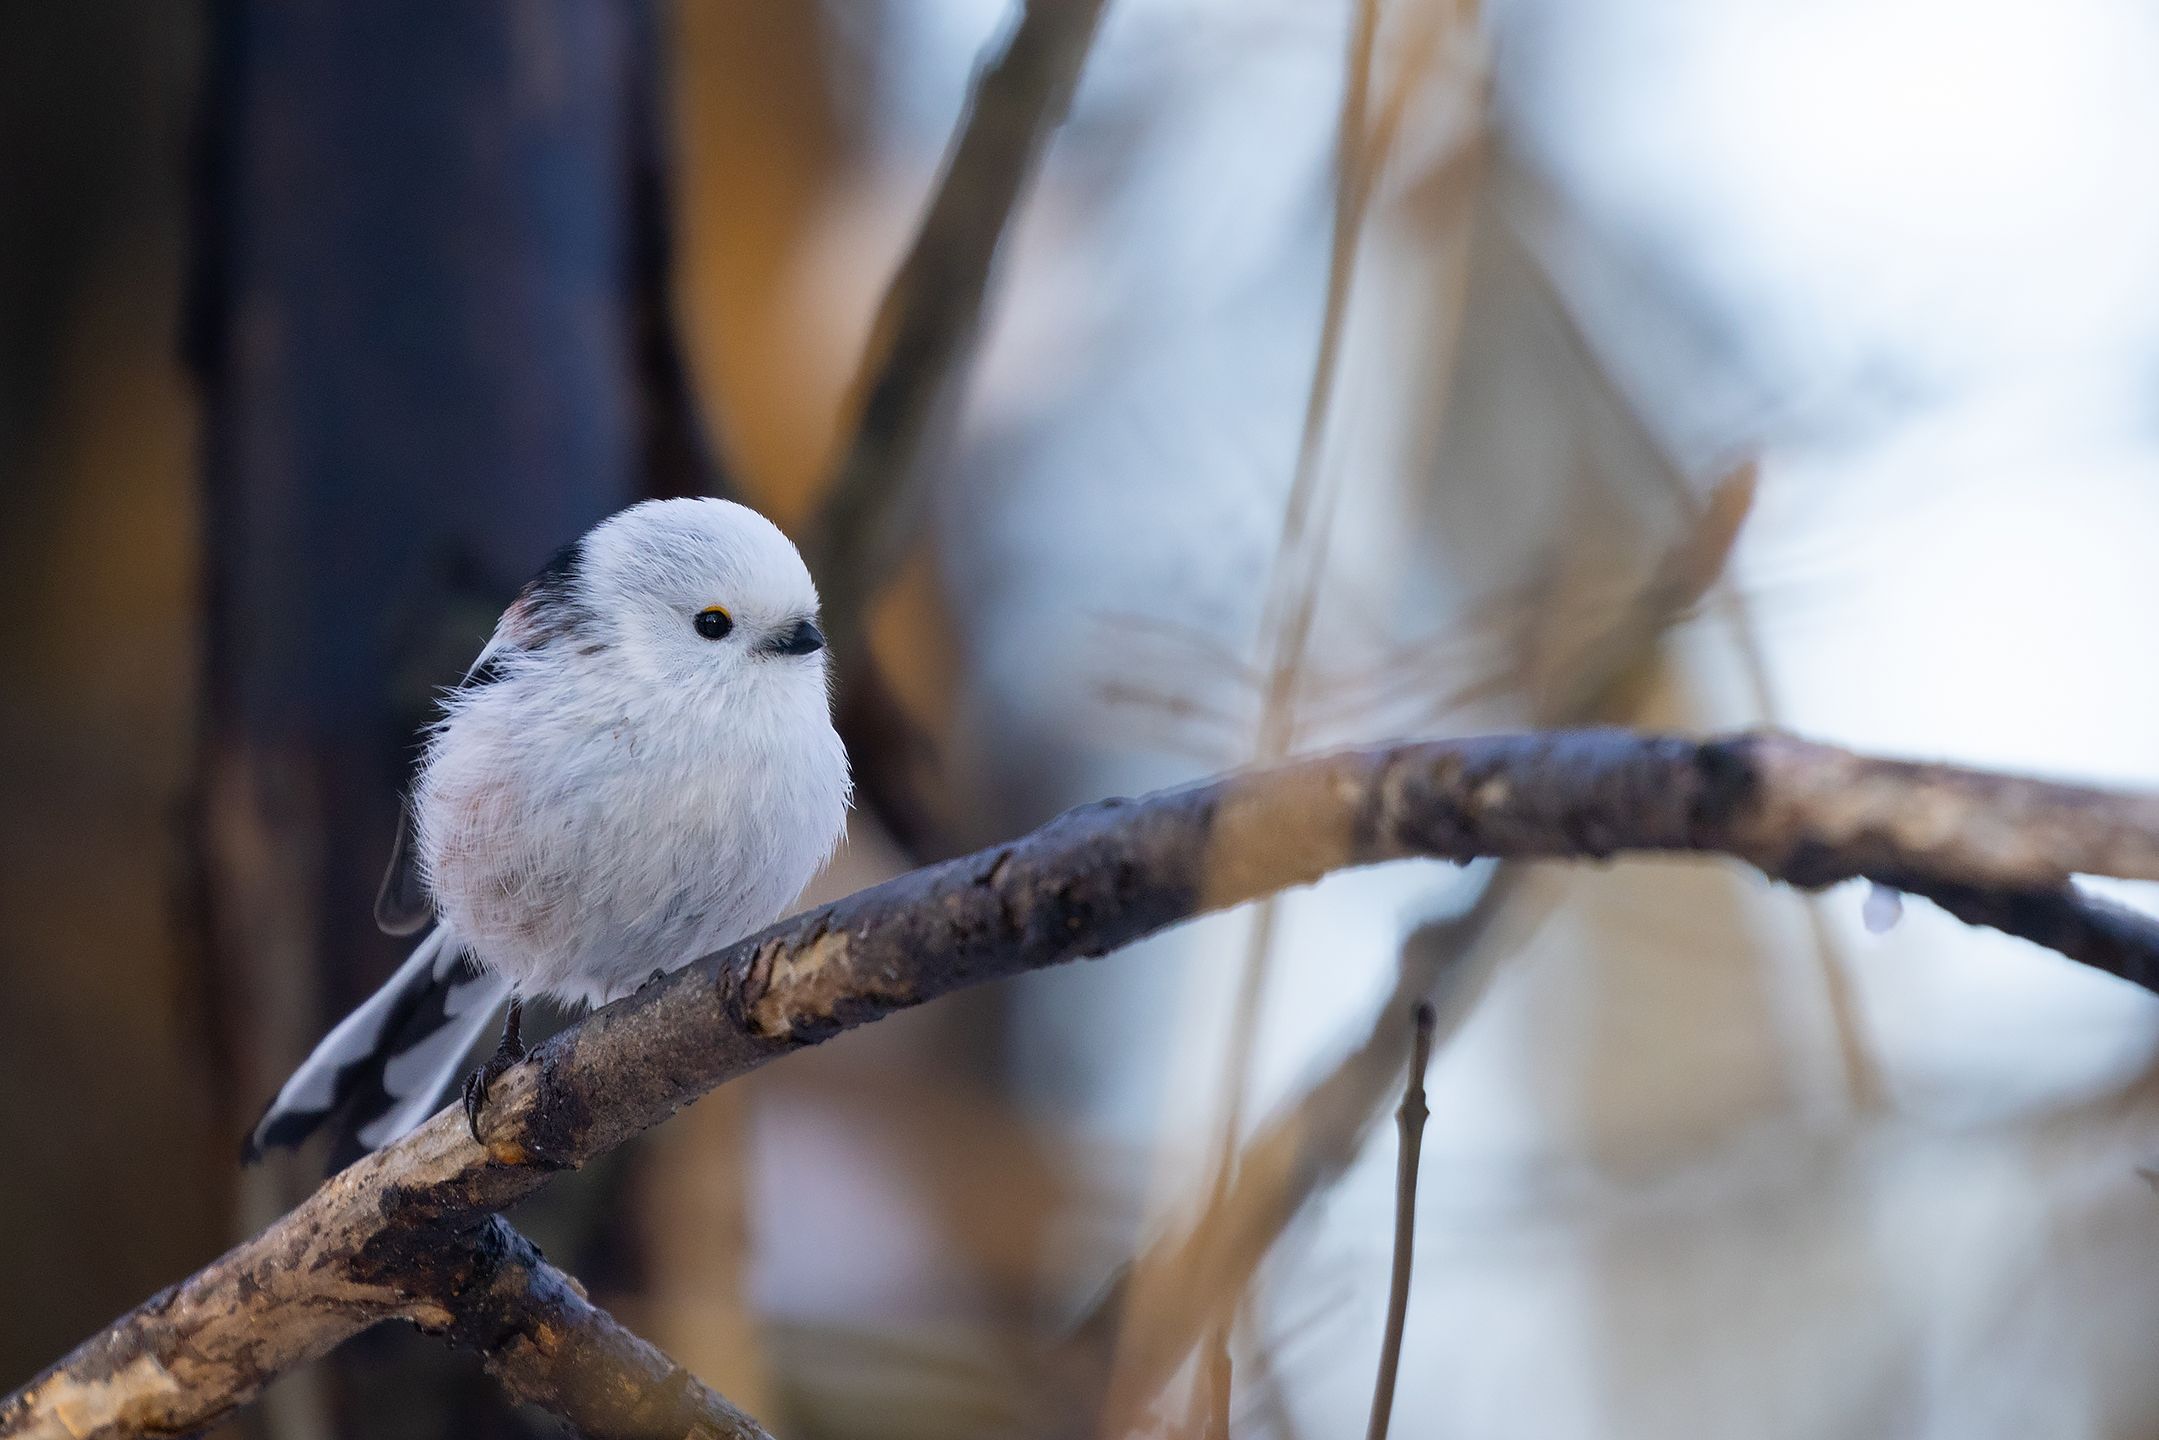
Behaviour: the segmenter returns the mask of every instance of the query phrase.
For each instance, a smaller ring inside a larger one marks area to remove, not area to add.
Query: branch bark
[[[1957,906],[1976,895],[2024,897],[1981,916],[2026,934],[2025,908],[2053,917],[2089,908],[2068,885],[2072,873],[2159,881],[2159,798],[1860,755],[1769,732],[1702,741],[1595,729],[1403,744],[1318,757],[1159,794],[1087,805],[1008,845],[920,870],[782,923],[690,966],[565,1030],[501,1078],[476,1145],[449,1113],[340,1173],[279,1222],[107,1328],[0,1406],[0,1437],[115,1437],[194,1432],[252,1399],[271,1380],[386,1318],[450,1329],[459,1317],[439,1296],[405,1278],[417,1250],[452,1241],[470,1250],[499,1210],[663,1119],[704,1092],[777,1056],[964,986],[1105,953],[1187,918],[1318,879],[1336,869],[1416,856],[1604,859],[1625,852],[1726,854],[1802,887],[1866,877]],[[2117,925],[2109,970],[2141,981],[2159,972],[2142,929]]]
[[[451,1254],[466,1258],[464,1267],[436,1263],[417,1268],[419,1272],[460,1279],[433,1297],[455,1317],[446,1330],[451,1343],[477,1351],[485,1368],[515,1400],[548,1410],[591,1440],[772,1440],[765,1430],[673,1360],[590,1303],[578,1282],[549,1264],[529,1241],[497,1216],[482,1227],[473,1244],[460,1244]],[[460,1268],[476,1268],[476,1275],[460,1275]]]

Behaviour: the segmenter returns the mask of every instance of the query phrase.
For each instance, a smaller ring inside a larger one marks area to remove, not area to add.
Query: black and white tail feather
[[[245,1155],[252,1162],[266,1149],[296,1147],[323,1129],[332,1134],[330,1164],[334,1170],[404,1134],[434,1113],[464,1069],[467,1056],[497,1018],[511,990],[502,978],[473,971],[463,946],[446,926],[436,925],[397,971],[369,1000],[342,1020],[318,1045],[277,1094],[246,1141]]]
[[[253,1164],[270,1148],[296,1148],[323,1130],[331,1135],[328,1169],[333,1173],[414,1128],[439,1108],[468,1055],[513,993],[508,981],[477,970],[466,947],[436,917],[422,881],[409,804],[402,808],[390,861],[375,902],[375,921],[383,933],[399,936],[427,933],[387,982],[324,1037],[273,1098],[243,1144],[243,1161]],[[459,691],[491,682],[503,640],[499,636],[490,642],[456,686]],[[569,564],[575,545],[559,552],[522,592],[527,597]]]
[[[320,1130],[332,1134],[329,1164],[333,1172],[417,1126],[439,1108],[468,1055],[513,992],[509,982],[477,970],[467,949],[435,915],[420,872],[411,806],[402,807],[392,854],[375,903],[375,922],[386,935],[407,936],[427,932],[403,965],[370,999],[340,1022],[314,1049],[272,1100],[243,1145],[243,1160],[251,1164],[272,1148],[298,1148]],[[574,573],[582,541],[560,549],[519,594],[524,604]],[[506,638],[498,629],[454,689],[465,692],[497,680]]]

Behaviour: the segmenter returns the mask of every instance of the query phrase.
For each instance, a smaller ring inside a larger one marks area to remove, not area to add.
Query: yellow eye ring
[[[724,639],[733,629],[732,617],[723,606],[714,605],[697,612],[693,619],[694,628],[701,637],[710,640]]]

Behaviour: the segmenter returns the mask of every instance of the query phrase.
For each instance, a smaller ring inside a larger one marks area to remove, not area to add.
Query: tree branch
[[[772,1440],[766,1431],[666,1355],[591,1304],[576,1281],[548,1263],[529,1241],[496,1216],[460,1252],[477,1257],[480,1283],[467,1282],[434,1297],[455,1317],[446,1330],[451,1343],[477,1351],[486,1369],[514,1399],[543,1408],[595,1440]],[[422,1273],[453,1273],[438,1265]]]
[[[340,1173],[279,1222],[96,1335],[0,1407],[0,1436],[113,1437],[194,1432],[252,1399],[268,1381],[387,1318],[452,1329],[457,1313],[407,1276],[416,1253],[451,1236],[470,1249],[495,1212],[771,1058],[964,986],[1105,953],[1182,920],[1316,880],[1336,869],[1408,857],[1606,858],[1623,852],[1727,854],[1804,887],[1865,876],[1918,895],[2042,895],[2058,913],[2072,873],[2159,880],[2159,799],[1937,765],[1873,759],[1769,732],[1704,741],[1593,730],[1403,744],[1318,757],[1147,797],[1083,806],[1016,842],[909,874],[785,922],[683,969],[563,1031],[499,1081],[477,1146],[449,1113]],[[2143,931],[2115,926],[2111,971],[2141,980],[2159,972]]]
[[[1445,999],[1442,1018],[1448,1033],[1459,1025],[1488,975],[1490,961],[1471,963],[1519,889],[1520,868],[1503,862],[1490,868],[1463,913],[1424,922],[1404,939],[1393,993],[1378,1007],[1361,1042],[1346,1050],[1334,1067],[1274,1110],[1236,1155],[1217,1165],[1208,1195],[1189,1225],[1153,1241],[1104,1292],[1058,1348],[1048,1372],[1090,1388],[1065,1402],[1101,1409],[1112,1432],[1153,1395],[1203,1330],[1220,1331],[1281,1231],[1348,1168],[1385,1098],[1388,1083],[1410,1056],[1406,1018],[1422,1003]],[[1551,678],[1534,680],[1532,627],[1525,626],[1512,662],[1459,694],[1521,692],[1539,729],[1586,724],[1604,711],[1612,695],[1649,662],[1664,634],[1697,606],[1720,577],[1755,501],[1756,468],[1748,462],[1723,476],[1637,594]]]
[[[2154,992],[2159,992],[2159,920],[2126,906],[2085,893],[2072,884],[2031,890],[1992,890],[1974,886],[1933,883],[1908,886],[1966,924],[1991,928],[2015,935]]]

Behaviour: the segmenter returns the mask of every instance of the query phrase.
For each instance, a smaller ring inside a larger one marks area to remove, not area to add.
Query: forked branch
[[[1596,729],[1403,744],[1312,758],[1147,797],[1081,807],[1014,843],[915,872],[787,921],[677,972],[557,1035],[500,1080],[478,1145],[449,1113],[339,1174],[278,1223],[102,1331],[0,1406],[0,1436],[113,1437],[191,1433],[253,1399],[269,1381],[388,1318],[448,1328],[458,1316],[413,1275],[413,1257],[435,1243],[480,1244],[499,1210],[656,1123],[705,1092],[780,1055],[962,987],[1108,952],[1189,917],[1311,882],[1337,869],[1411,857],[1601,859],[1628,852],[1726,854],[1799,886],[1867,877],[2039,940],[2104,933],[2081,957],[2145,983],[2159,971],[2144,927],[2095,911],[2069,884],[2076,873],[2159,881],[2159,799],[1952,767],[1876,759],[1771,733],[1703,741]]]

